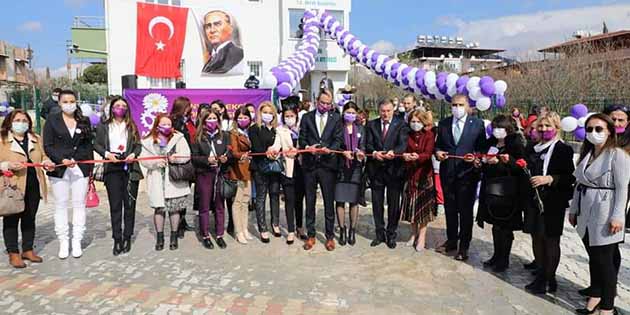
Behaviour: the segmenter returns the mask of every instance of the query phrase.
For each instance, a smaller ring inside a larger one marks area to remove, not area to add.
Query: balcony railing
[[[105,21],[104,17],[100,16],[75,16],[74,18],[72,27],[75,28],[87,28],[104,29],[105,27]]]

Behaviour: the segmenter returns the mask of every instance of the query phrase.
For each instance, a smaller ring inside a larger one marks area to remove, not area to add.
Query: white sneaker
[[[69,255],[69,244],[68,240],[60,240],[58,257],[61,259],[66,259]]]
[[[73,239],[72,242],[72,256],[75,258],[79,258],[82,256],[81,241],[76,239]]]

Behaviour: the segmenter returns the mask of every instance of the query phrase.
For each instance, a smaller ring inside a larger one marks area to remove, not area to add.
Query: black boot
[[[533,294],[545,294],[547,290],[547,281],[542,276],[538,276],[533,282],[529,284],[525,287],[527,291]]]
[[[122,246],[122,253],[129,253],[131,249],[131,239],[130,237],[126,237],[123,241]]]
[[[497,232],[498,232],[496,227],[492,227],[493,247],[493,254],[491,258],[483,262],[483,267],[492,267],[496,264],[497,260],[497,253],[499,252],[498,245],[500,241],[500,237],[499,237]]]
[[[117,256],[122,253],[122,240],[120,239],[114,239],[113,254],[115,256]]]
[[[546,290],[550,293],[555,293],[557,290],[558,285],[556,280],[555,277],[554,277],[547,280],[548,290]]]
[[[355,229],[351,227],[348,231],[348,241],[347,241],[349,245],[354,246],[356,242],[356,231]]]
[[[178,249],[178,236],[176,231],[172,231],[170,237],[170,244],[169,248],[170,250],[174,250]]]
[[[164,249],[164,233],[162,232],[158,232],[157,234],[157,238],[155,248],[156,251],[160,251]]]
[[[338,242],[340,246],[345,246],[346,244],[346,232],[347,228],[344,226],[345,227],[340,227],[339,236],[339,238]]]
[[[509,262],[511,250],[513,242],[513,234],[508,231],[501,243],[501,254],[500,258],[495,265],[494,270],[496,272],[503,272],[509,268]]]

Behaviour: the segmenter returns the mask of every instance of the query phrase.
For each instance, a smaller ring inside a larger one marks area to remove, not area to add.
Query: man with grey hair
[[[244,57],[244,53],[242,48],[237,46],[232,42],[234,29],[233,21],[228,13],[219,10],[215,10],[207,13],[204,18],[204,23],[203,27],[208,47],[209,59],[202,69],[202,73],[223,74],[229,71],[242,61]]]

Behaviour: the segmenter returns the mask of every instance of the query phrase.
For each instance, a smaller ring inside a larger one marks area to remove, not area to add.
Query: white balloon
[[[431,87],[436,85],[436,75],[434,71],[428,71],[425,73],[424,82],[428,90]]]
[[[398,81],[402,82],[404,78],[403,73],[404,70],[408,68],[408,65],[403,63],[404,64],[401,64],[397,70],[397,77],[396,77]]]
[[[407,77],[410,83],[410,85],[415,86],[416,79],[416,75],[418,71],[418,68],[414,67],[413,67],[411,71],[407,74]],[[411,84],[412,82],[414,83],[413,85]]]
[[[476,102],[476,108],[480,111],[485,111],[489,109],[490,109],[491,103],[491,101],[489,97],[484,97],[486,96],[479,98]]]
[[[469,91],[469,97],[477,102],[480,97],[479,95],[482,95],[479,87],[472,87]]]
[[[454,86],[450,86],[447,91],[447,94],[451,97],[453,97],[456,93],[457,95],[457,88]]]
[[[583,117],[582,117],[578,119],[577,118],[577,123],[578,127],[584,127],[585,125],[585,121],[586,123],[587,116]]]
[[[505,81],[501,80],[498,80],[494,82],[496,94],[501,95],[502,95],[506,92],[507,88],[507,84]]]
[[[561,129],[566,132],[572,132],[577,129],[578,125],[578,120],[571,116],[567,116],[569,117],[564,117],[561,121]]]
[[[80,106],[81,112],[82,112],[84,116],[88,117],[92,115],[93,114],[93,110],[91,106],[87,104],[83,104]]]
[[[396,60],[392,59],[385,63],[385,72],[388,76],[390,75],[393,64],[397,62]]]
[[[480,78],[476,76],[474,76],[470,78],[466,85],[468,91],[472,91],[470,90],[475,87],[479,87],[479,84]]]
[[[266,73],[263,79],[263,87],[271,88],[275,88],[277,85],[277,80],[274,75],[270,72]]]
[[[446,83],[449,88],[453,86],[454,87],[456,87],[456,82],[459,78],[459,76],[458,75],[454,73],[449,73],[447,77]]]

